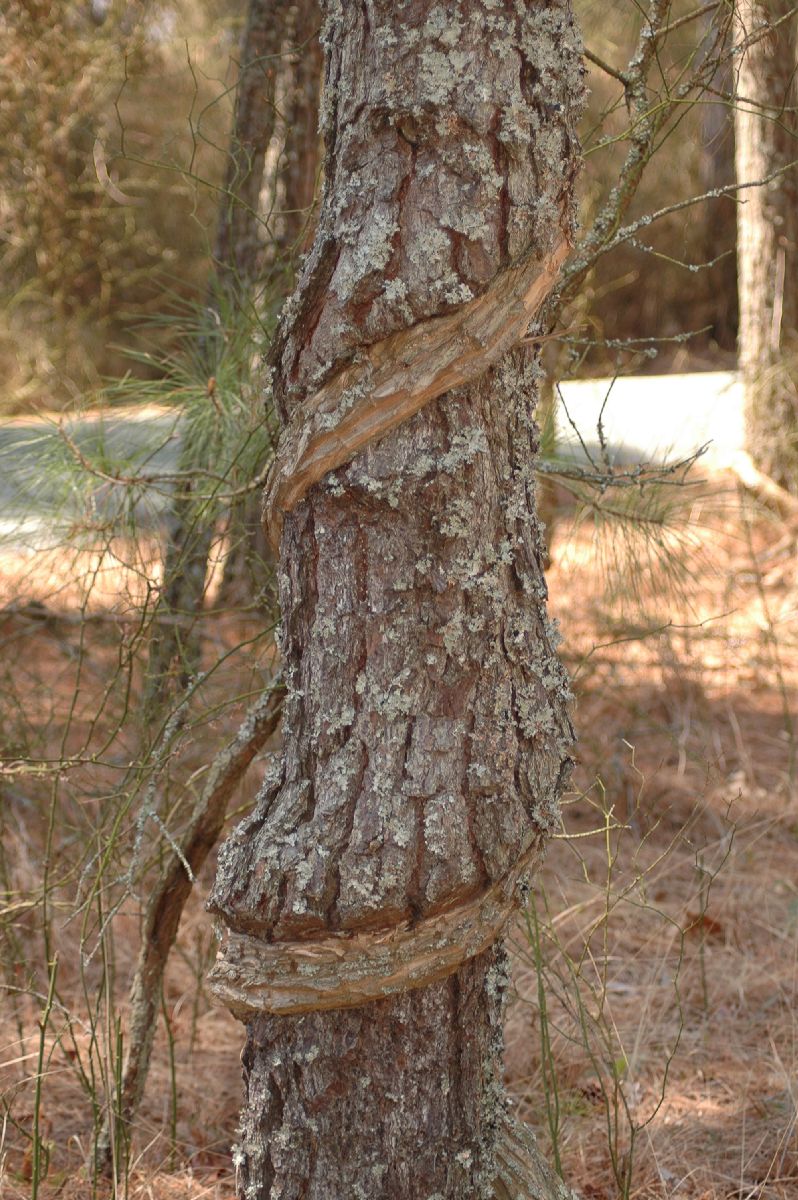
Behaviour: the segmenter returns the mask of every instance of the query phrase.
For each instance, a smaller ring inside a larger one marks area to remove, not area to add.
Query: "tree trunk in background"
[[[285,76],[286,92],[283,101],[286,133],[281,174],[282,186],[282,211],[278,240],[283,259],[294,267],[298,257],[311,245],[314,222],[314,211],[320,163],[320,141],[318,129],[320,89],[323,65],[319,35],[321,16],[317,0],[299,0],[293,11],[290,39],[293,49]]]
[[[218,327],[211,322],[204,343],[209,380],[214,376],[214,341],[224,335],[224,322],[233,319],[235,311],[253,305],[252,291],[263,269],[263,242],[260,203],[267,151],[274,135],[276,120],[276,84],[287,17],[288,0],[250,0],[240,51],[240,69],[229,152],[213,256],[214,270],[209,287],[209,309],[219,314]],[[167,529],[162,590],[153,624],[148,666],[147,707],[156,711],[166,697],[170,676],[174,674],[178,690],[182,691],[201,666],[201,631],[198,623],[204,604],[209,562],[218,514],[217,504],[198,505],[189,485],[175,503]],[[247,507],[244,501],[231,516],[233,551],[238,565],[245,564],[250,550],[247,534]],[[253,564],[249,574],[262,585],[263,572]],[[187,471],[198,464],[190,460],[181,464]],[[159,622],[161,616],[169,616],[171,621]],[[257,556],[257,544],[250,555]]]
[[[298,0],[287,9],[279,83],[281,94],[277,103],[282,115],[280,132],[282,148],[274,182],[276,218],[273,222],[273,266],[276,278],[285,280],[287,290],[293,286],[298,257],[312,236],[321,147],[318,131],[318,118],[322,68],[321,46],[318,39],[321,17],[317,0]],[[270,576],[269,565],[274,561],[263,530],[260,495],[252,492],[231,514],[229,544],[219,594],[219,604],[223,607],[237,602],[252,603],[253,597],[263,593]]]
[[[746,388],[746,446],[758,468],[786,488],[798,490],[798,219],[798,171],[793,167],[762,187],[743,190],[738,207],[739,362]],[[771,0],[766,4],[751,0],[740,0],[738,41],[769,22],[773,29],[748,47],[743,55],[739,75],[735,131],[737,180],[741,183],[764,179],[798,159],[798,122],[795,111],[798,95],[795,84],[797,16],[781,20],[794,7],[790,0]]]
[[[333,441],[336,468],[284,512],[279,574],[286,695],[283,762],[250,815],[224,844],[210,906],[227,928],[211,986],[248,1025],[241,1144],[236,1150],[240,1194],[250,1200],[432,1199],[490,1197],[500,1166],[497,1141],[505,1123],[500,1054],[506,960],[497,942],[558,819],[558,799],[569,769],[568,690],[547,612],[532,472],[538,436],[533,417],[539,370],[531,350],[515,345],[553,280],[572,233],[572,187],[579,157],[572,127],[582,91],[581,57],[568,0],[518,4],[514,0],[345,4],[327,0],[325,30],[325,188],[315,242],[274,344],[275,386],[287,444],[312,455],[319,439]],[[391,416],[408,392],[383,382],[393,371],[430,401],[405,420]],[[340,452],[347,429],[362,419],[373,430],[365,449]],[[523,308],[505,298],[525,280]],[[527,1194],[508,1181],[501,1195]]]
[[[266,156],[276,125],[276,82],[280,68],[280,53],[285,31],[287,0],[250,0],[246,24],[241,43],[239,80],[237,86],[233,126],[214,254],[218,279],[227,291],[248,301],[252,286],[263,274],[263,229],[260,200],[264,177]]]
[[[709,84],[714,93],[705,94],[704,101],[699,107],[701,138],[699,170],[700,191],[705,193],[728,187],[735,181],[735,149],[733,115],[723,98],[733,92],[733,61],[729,56],[734,28],[728,28],[715,9],[703,17],[704,33],[702,52],[718,63]],[[694,325],[711,324],[710,337],[722,351],[733,347],[737,326],[737,271],[734,255],[726,253],[736,242],[736,213],[732,205],[715,203],[702,206],[703,244],[703,261],[715,263],[711,269],[703,272],[692,286],[704,289],[706,298],[701,308],[701,320]]]

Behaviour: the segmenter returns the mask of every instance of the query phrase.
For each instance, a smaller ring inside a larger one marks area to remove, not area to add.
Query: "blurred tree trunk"
[[[798,90],[795,85],[797,19],[790,0],[739,0],[738,40],[751,37],[758,28],[769,25],[770,31],[752,41],[743,54],[739,74],[735,132],[737,180],[741,183],[758,181],[782,172],[762,186],[742,191],[738,207],[739,363],[746,389],[746,445],[757,467],[779,484],[792,490],[798,489],[798,279],[798,170],[786,166],[798,158]]]
[[[214,373],[214,347],[237,311],[253,304],[253,292],[263,273],[264,248],[260,204],[267,154],[276,129],[276,86],[281,49],[303,17],[314,30],[308,10],[315,10],[315,0],[304,0],[291,8],[285,0],[251,0],[241,46],[241,62],[227,170],[214,250],[215,272],[209,286],[209,309],[217,315],[203,343],[210,378]],[[209,785],[203,790],[182,843],[182,858],[174,858],[148,898],[138,963],[131,988],[128,1042],[116,1113],[127,1135],[143,1094],[157,1018],[157,1007],[165,970],[194,878],[221,834],[230,795],[251,759],[279,723],[283,691],[281,685],[254,706],[234,743],[213,767]],[[189,489],[175,504],[165,552],[164,587],[153,627],[149,666],[150,702],[162,700],[172,667],[181,691],[200,668],[201,645],[197,620],[203,608],[209,560],[215,529],[215,505],[199,506]],[[98,1140],[97,1162],[106,1172],[113,1164],[112,1128],[107,1121]],[[242,524],[249,517],[262,539],[259,497],[253,492],[254,505],[241,505]],[[250,580],[262,575],[251,559],[267,552],[254,541],[246,550]],[[182,624],[157,621],[164,614],[185,618]],[[293,27],[287,25],[289,9]]]
[[[286,291],[292,289],[297,258],[312,236],[320,150],[318,118],[322,65],[318,36],[321,19],[317,0],[297,0],[287,10],[279,81],[282,143],[280,158],[275,167],[275,206],[278,210],[274,224],[273,269],[277,277],[285,280]],[[272,555],[263,530],[260,495],[254,492],[232,510],[228,527],[228,547],[219,594],[219,606],[226,607],[238,602],[252,603],[254,598],[264,595],[269,579]]]
[[[320,159],[320,139],[318,129],[320,90],[323,66],[319,35],[321,17],[317,0],[300,0],[293,8],[290,38],[291,51],[285,75],[286,87],[283,104],[286,133],[281,174],[282,182],[282,216],[278,242],[283,260],[293,269],[299,255],[306,251],[312,240]]]
[[[277,111],[277,86],[289,12],[294,13],[287,0],[251,0],[240,48],[240,69],[229,152],[213,256],[214,270],[209,286],[208,306],[211,319],[203,342],[209,381],[214,378],[215,348],[225,336],[225,322],[235,321],[237,312],[248,311],[253,304],[253,289],[262,277],[265,251],[260,201],[269,146],[275,134]],[[166,697],[170,677],[181,691],[201,667],[201,631],[198,622],[204,603],[210,555],[215,536],[218,505],[198,503],[189,484],[173,507],[166,535],[163,588],[153,624],[148,670],[148,709],[157,709]],[[265,584],[267,548],[254,529],[260,526],[258,497],[235,506],[229,520],[229,536],[232,542],[230,574],[247,573],[258,591]],[[184,469],[197,465],[187,460]]]
[[[287,0],[250,0],[246,24],[242,38],[240,67],[230,148],[214,253],[218,281],[232,295],[247,301],[252,287],[262,275],[264,243],[260,199],[264,178],[266,157],[276,126],[276,84],[281,63],[280,55],[285,29]]]
[[[314,245],[274,342],[275,392],[285,429],[269,493],[272,529],[282,528],[279,572],[286,695],[283,762],[250,815],[224,844],[210,906],[227,929],[211,982],[217,994],[247,1024],[241,1145],[235,1151],[240,1194],[250,1200],[328,1200],[355,1197],[416,1200],[557,1194],[557,1185],[505,1114],[501,1072],[502,1010],[508,967],[499,940],[558,817],[558,801],[569,767],[568,689],[547,612],[532,470],[539,436],[533,418],[540,372],[531,349],[518,344],[555,279],[572,234],[572,187],[579,157],[572,124],[583,93],[581,58],[568,0],[435,3],[344,5],[328,0],[325,30],[325,187]]]
[[[734,27],[714,9],[703,17],[704,35],[701,51],[716,64],[709,83],[714,93],[707,94],[699,109],[701,128],[701,151],[699,167],[700,191],[710,192],[731,186],[735,179],[735,146],[733,116],[723,98],[733,91],[733,62],[730,55]],[[731,205],[705,204],[702,210],[703,237],[702,254],[704,261],[715,263],[710,270],[702,272],[700,285],[706,295],[702,309],[711,327],[711,337],[720,348],[729,349],[734,346],[737,324],[737,271],[734,255],[726,253],[719,262],[713,261],[734,245],[736,233],[736,213]]]

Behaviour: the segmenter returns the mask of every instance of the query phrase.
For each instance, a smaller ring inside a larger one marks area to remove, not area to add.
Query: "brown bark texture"
[[[501,1091],[501,991],[504,981],[500,952],[492,950],[437,985],[403,992],[397,998],[335,1013],[314,1013],[288,1018],[262,1014],[251,1023],[243,1058],[246,1099],[239,1149],[235,1152],[241,1194],[295,1200],[307,1197],[414,1197],[476,1195],[475,1179],[486,1173],[487,1195],[493,1183],[493,1159],[487,1149],[485,1109],[498,1121]],[[486,986],[493,984],[492,995],[486,1003]],[[475,1146],[474,1130],[484,1135]]]
[[[742,191],[738,208],[739,363],[746,387],[746,445],[757,467],[783,487],[798,491],[798,168],[788,166],[798,160],[798,127],[796,73],[798,45],[798,19],[789,0],[740,0],[737,40],[752,39],[741,59],[735,122],[737,179],[740,184],[769,179],[769,183]],[[763,37],[754,36],[761,28],[769,28]]]
[[[286,695],[283,758],[249,816],[224,844],[210,905],[226,932],[212,984],[249,1025],[245,1062],[247,1100],[236,1159],[246,1197],[446,1199],[492,1195],[502,1111],[499,1057],[504,964],[495,942],[558,819],[558,799],[570,766],[569,686],[556,655],[557,633],[546,614],[541,535],[534,508],[535,406],[540,372],[531,349],[503,346],[500,358],[486,356],[478,333],[473,350],[481,375],[463,371],[450,391],[427,388],[424,403],[398,425],[359,444],[283,511],[279,577]],[[285,424],[345,372],[356,370],[323,417],[329,431],[341,427],[370,390],[369,362],[390,347],[437,345],[440,322],[468,314],[477,298],[504,294],[496,282],[537,263],[541,271],[573,233],[572,191],[578,156],[573,125],[583,90],[580,50],[568,1],[483,0],[329,3],[325,9],[325,187],[314,245],[281,323],[273,354],[275,396]],[[413,358],[414,387],[424,392],[425,354]]]

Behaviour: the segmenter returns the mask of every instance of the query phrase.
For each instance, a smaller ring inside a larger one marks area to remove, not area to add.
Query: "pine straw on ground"
[[[576,678],[579,765],[564,816],[568,839],[553,842],[541,877],[546,912],[542,941],[550,1052],[542,1055],[536,969],[525,938],[515,935],[517,997],[506,1034],[509,1083],[523,1114],[539,1128],[551,1154],[556,1140],[564,1174],[589,1200],[622,1194],[616,1177],[628,1164],[630,1124],[637,1125],[628,1194],[639,1197],[784,1198],[798,1196],[798,1008],[798,808],[794,774],[793,707],[798,679],[798,573],[795,561],[796,535],[771,519],[752,523],[744,507],[726,503],[719,518],[709,505],[693,571],[680,596],[648,580],[645,618],[620,620],[594,572],[597,557],[588,537],[563,535],[555,544],[549,579],[553,610],[566,634],[565,651]],[[541,1101],[543,1079],[553,1074],[558,1083],[559,1121],[554,1140]],[[624,828],[604,837],[607,815]]]
[[[643,609],[624,610],[603,570],[602,556],[584,525],[574,533],[566,514],[557,519],[549,578],[551,608],[565,635],[563,651],[575,678],[578,764],[564,811],[564,833],[550,848],[534,900],[539,942],[536,961],[533,920],[513,930],[514,990],[507,1026],[507,1080],[519,1112],[534,1125],[547,1152],[586,1199],[683,1197],[687,1200],[788,1200],[798,1194],[798,813],[792,709],[798,675],[796,533],[729,504],[693,524],[691,559],[681,594],[667,586],[667,573],[645,570]],[[199,894],[191,901],[168,977],[151,1076],[135,1136],[126,1195],[157,1200],[229,1198],[235,1189],[228,1156],[238,1120],[240,1029],[228,1014],[210,1007],[201,982],[213,948]],[[92,1195],[90,1164],[92,1113],[74,1068],[89,1033],[77,1025],[74,1045],[54,1018],[47,1038],[40,1119],[51,1162],[39,1196],[83,1200]],[[25,965],[16,964],[20,992],[0,1010],[0,1058],[7,1118],[0,1126],[3,1194],[11,1200],[31,1195],[30,1143],[43,983],[39,963],[35,996]],[[38,583],[32,562],[16,565],[6,555],[4,599],[28,605],[2,619],[7,654],[21,660],[34,695],[70,678],[63,665],[75,632],[30,610],[31,601],[68,612],[75,597],[49,564]],[[20,778],[5,795],[6,861],[20,901],[36,887],[43,838],[28,820],[39,812]],[[120,1011],[136,952],[137,908],[131,899],[116,919],[114,964],[90,963],[91,983],[115,996],[100,1038]],[[59,995],[78,1015],[83,1011],[77,958],[81,929],[58,912]],[[99,621],[87,631],[99,676],[113,666],[113,623]],[[25,912],[15,922],[36,956],[35,913]],[[205,742],[187,753],[186,770],[207,749]],[[56,702],[47,728],[58,726]]]

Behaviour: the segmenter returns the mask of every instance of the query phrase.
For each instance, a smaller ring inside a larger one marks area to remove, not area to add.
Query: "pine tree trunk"
[[[496,1171],[494,1133],[501,1120],[501,1001],[505,977],[501,952],[491,948],[440,983],[399,993],[398,997],[334,1013],[318,1012],[292,1017],[263,1014],[251,1022],[243,1057],[246,1098],[241,1133],[239,1188],[242,1195],[285,1200],[355,1197],[417,1198],[490,1195]]]
[[[738,211],[739,363],[746,389],[746,434],[748,450],[758,468],[788,490],[798,491],[798,170],[784,167],[798,159],[798,90],[795,85],[798,19],[789,0],[740,0],[738,41],[768,24],[773,28],[745,49],[740,68],[735,124],[737,181],[754,182],[782,172],[763,186],[742,191]]]
[[[572,234],[572,189],[578,156],[572,123],[583,92],[580,52],[567,0],[521,5],[512,0],[352,4],[325,4],[325,188],[315,243],[275,343],[275,388],[286,427],[269,493],[271,529],[282,528],[279,574],[286,695],[283,763],[248,817],[223,846],[210,906],[227,928],[211,986],[249,1028],[244,1060],[247,1096],[236,1160],[246,1198],[445,1200],[493,1195],[503,1111],[500,1054],[505,965],[498,943],[558,818],[558,799],[569,768],[568,689],[547,612],[532,470],[538,437],[533,415],[540,372],[531,349],[517,344],[551,286]]]

